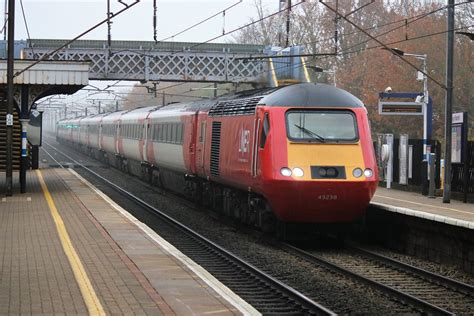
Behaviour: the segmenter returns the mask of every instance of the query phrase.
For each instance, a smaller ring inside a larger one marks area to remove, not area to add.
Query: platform
[[[430,198],[419,193],[403,191],[394,189],[387,189],[382,187],[378,187],[375,195],[371,202],[371,205],[388,211],[404,214],[405,215],[418,217],[439,222],[471,229],[474,229],[474,204],[470,203],[463,203],[452,199],[450,203],[443,203],[442,197]]]
[[[258,314],[258,312],[187,257],[121,208],[71,169],[43,169],[38,171],[27,171],[28,193],[20,194],[18,181],[14,178],[14,193],[12,197],[5,197],[5,184],[0,182],[0,314],[95,314],[178,315],[201,314],[224,315]]]

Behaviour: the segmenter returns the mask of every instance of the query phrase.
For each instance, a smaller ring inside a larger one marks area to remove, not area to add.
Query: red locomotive
[[[216,99],[168,105],[160,108],[151,107],[105,114],[58,122],[57,136],[60,141],[68,141],[119,167],[166,188],[180,193],[246,222],[266,229],[276,223],[335,223],[352,221],[361,216],[375,192],[378,180],[376,163],[366,109],[361,101],[346,91],[329,85],[305,83],[282,87],[248,91],[220,97]]]

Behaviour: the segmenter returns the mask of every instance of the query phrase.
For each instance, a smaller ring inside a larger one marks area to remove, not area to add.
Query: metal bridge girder
[[[49,60],[91,61],[89,80],[134,80],[138,81],[147,80],[211,82],[260,82],[264,79],[267,66],[266,61],[258,60],[247,61],[239,58],[244,58],[249,56],[248,54],[223,52],[203,52],[183,51],[177,52],[127,49],[110,53],[108,49],[66,48],[48,57]],[[23,48],[23,56],[28,59],[40,58],[53,50],[48,48]]]

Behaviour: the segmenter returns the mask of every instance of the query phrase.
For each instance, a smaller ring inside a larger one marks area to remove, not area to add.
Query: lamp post
[[[427,159],[427,146],[428,142],[431,138],[431,133],[432,132],[428,133],[428,110],[427,106],[429,101],[428,84],[427,76],[425,75],[427,72],[427,54],[419,54],[407,53],[397,48],[389,48],[393,53],[400,56],[409,56],[414,57],[422,61],[422,69],[423,73],[418,72],[417,76],[417,80],[422,80],[423,82],[423,143],[423,160],[426,161]]]

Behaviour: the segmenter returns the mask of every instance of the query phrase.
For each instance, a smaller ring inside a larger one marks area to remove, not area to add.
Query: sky
[[[158,41],[175,34],[196,23],[237,3],[234,7],[226,11],[225,19],[220,15],[205,23],[176,37],[173,41],[189,41],[194,42],[205,41],[221,34],[224,27],[226,32],[244,24],[248,23],[249,19],[256,16],[254,0],[181,0],[157,0],[157,33]],[[16,0],[15,39],[28,39],[21,7],[22,2],[31,38],[68,39],[76,36],[106,18],[107,8],[107,0],[21,0]],[[153,0],[141,0],[138,4],[113,19],[112,30],[112,39],[119,40],[153,40]],[[84,36],[83,39],[107,39],[107,27],[105,25]],[[278,0],[263,0],[265,7],[272,12],[278,10]],[[110,0],[111,12],[117,12],[124,7],[118,0]],[[122,0],[127,3],[132,4],[135,0]],[[222,38],[218,42],[225,42],[226,38]]]

